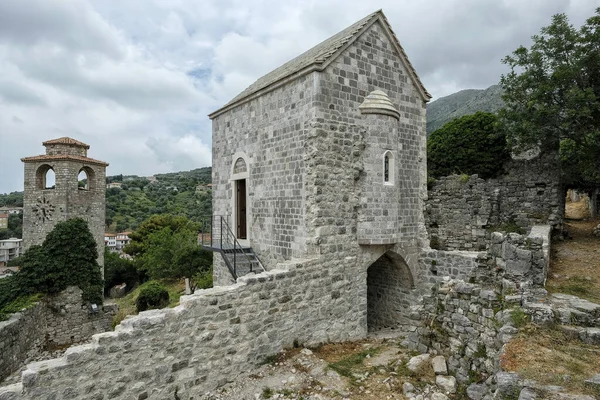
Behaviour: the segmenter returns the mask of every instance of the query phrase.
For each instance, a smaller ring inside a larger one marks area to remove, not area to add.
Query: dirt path
[[[586,220],[567,220],[565,224],[569,238],[562,241],[557,241],[552,244],[552,253],[549,277],[546,288],[553,293],[558,292],[572,294],[600,304],[600,239],[592,235],[592,229],[600,223],[600,218]]]

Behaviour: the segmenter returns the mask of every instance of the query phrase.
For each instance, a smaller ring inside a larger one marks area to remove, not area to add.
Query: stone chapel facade
[[[377,11],[259,79],[227,104],[210,115],[213,122],[213,214],[225,217],[242,246],[251,247],[267,271],[296,260],[317,259],[330,274],[340,274],[354,283],[342,294],[348,302],[358,302],[360,310],[366,310],[368,301],[370,328],[396,327],[405,318],[411,299],[422,291],[419,269],[420,248],[428,245],[422,209],[426,195],[426,104],[431,97],[422,84],[382,11]],[[233,279],[219,254],[215,254],[214,285],[228,285]]]
[[[46,149],[46,154],[22,158],[24,165],[24,193],[23,238],[24,249],[42,244],[48,234],[58,222],[78,217],[86,220],[97,244],[99,265],[103,266],[104,255],[105,189],[106,168],[108,163],[87,157],[88,144],[67,137],[42,142]],[[86,182],[80,186],[78,178],[81,172],[85,173]],[[49,174],[54,174],[54,184],[49,183]]]

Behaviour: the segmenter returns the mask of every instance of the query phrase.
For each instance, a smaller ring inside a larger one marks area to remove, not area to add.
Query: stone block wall
[[[46,310],[43,304],[39,303],[37,305],[21,313],[14,314],[6,321],[0,322],[0,382],[2,380],[21,367],[24,361],[43,349],[45,340],[45,334],[44,329],[40,329],[45,319]]]
[[[46,297],[33,307],[22,312],[13,314],[9,320],[0,323],[0,381],[22,366],[24,361],[35,356],[44,349],[68,345],[89,339],[93,334],[107,331],[112,329],[112,322],[117,310],[116,306],[99,306],[99,313],[92,313],[90,307],[82,304],[81,291],[78,287],[69,287],[58,295]]]
[[[69,348],[63,358],[31,364],[23,374],[21,383],[0,389],[0,393],[13,393],[16,399],[80,398],[107,399],[151,398],[155,399],[174,398],[189,400],[249,370],[268,356],[279,352],[285,347],[292,347],[295,342],[306,345],[363,338],[367,334],[366,273],[344,275],[343,271],[357,261],[352,256],[350,259],[330,260],[326,269],[321,262],[315,261],[286,265],[287,270],[272,270],[259,275],[241,277],[236,285],[199,291],[193,295],[182,297],[181,304],[173,309],[153,310],[126,319],[112,332],[94,335],[92,343]]]
[[[494,315],[502,308],[501,296],[493,289],[485,288],[480,285],[467,283],[461,280],[446,280],[429,299],[428,303],[429,319],[426,327],[422,328],[421,335],[422,344],[427,347],[429,351],[446,355],[448,368],[451,373],[455,376],[458,382],[464,383],[475,380],[483,381],[495,374],[499,365],[499,356],[503,343],[498,334],[498,323]],[[474,378],[473,373],[479,375]]]
[[[564,197],[560,179],[558,158],[550,154],[544,154],[529,160],[511,160],[505,167],[506,173],[497,179],[484,180],[474,175],[466,178],[458,175],[441,178],[434,183],[428,193],[425,216],[428,232],[432,247],[447,250],[485,250],[490,242],[492,231],[501,229],[506,223],[513,223],[523,228],[528,228],[537,224],[546,224],[560,228],[564,214]]]
[[[44,314],[45,328],[46,346],[51,347],[55,347],[73,344],[89,339],[93,334],[108,331],[112,329],[112,322],[117,310],[116,305],[98,306],[98,312],[93,312],[89,304],[82,304],[81,296],[82,292],[78,287],[69,287],[64,291],[54,296],[49,296],[44,299],[43,304],[47,310]]]

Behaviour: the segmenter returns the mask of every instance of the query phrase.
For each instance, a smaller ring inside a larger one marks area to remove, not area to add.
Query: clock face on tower
[[[55,206],[50,203],[45,197],[37,199],[37,203],[33,206],[32,210],[37,217],[39,221],[43,222],[51,220],[51,216],[55,210]]]

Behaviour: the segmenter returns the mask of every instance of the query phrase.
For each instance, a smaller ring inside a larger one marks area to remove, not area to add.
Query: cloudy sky
[[[551,15],[564,12],[577,27],[600,6],[600,0],[387,0],[369,2],[354,0],[0,0],[0,193],[22,190],[23,168],[20,158],[44,153],[41,141],[64,136],[69,136],[90,144],[90,156],[110,163],[108,174],[134,174],[141,175],[190,169],[211,165],[211,128],[207,114],[217,109],[262,75],[379,8],[383,10],[429,92],[436,98],[467,88],[484,88],[496,83],[504,69],[500,60],[520,45],[529,45],[531,36],[550,21]]]

